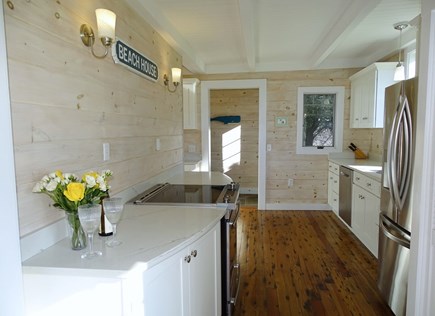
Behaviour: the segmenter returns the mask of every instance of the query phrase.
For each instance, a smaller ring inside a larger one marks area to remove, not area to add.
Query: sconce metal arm
[[[175,88],[176,89],[171,90],[169,87],[169,79],[167,75],[165,73],[164,78],[164,85],[167,86],[168,91],[172,93],[176,92],[177,88],[179,84],[178,82],[173,82],[173,84]]]
[[[105,58],[108,54],[109,49],[107,49],[111,46],[112,40],[109,38],[104,38],[106,37],[101,38],[101,40],[105,48],[105,51],[103,55],[96,55],[94,51],[95,36],[93,30],[90,26],[86,24],[82,24],[80,30],[80,36],[84,45],[91,48],[92,55],[97,58],[101,59]]]

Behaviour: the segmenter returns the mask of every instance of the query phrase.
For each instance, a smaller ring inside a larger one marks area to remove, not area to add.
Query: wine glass
[[[106,216],[108,220],[112,225],[113,230],[113,234],[112,238],[107,241],[106,244],[107,246],[112,247],[120,245],[122,242],[116,239],[117,229],[117,225],[121,218],[124,206],[121,198],[107,198],[103,200],[103,205]]]
[[[101,204],[86,204],[78,207],[78,213],[80,222],[83,229],[87,234],[88,242],[89,246],[87,252],[81,255],[82,258],[90,259],[95,257],[102,256],[102,251],[93,251],[93,239],[95,231],[98,229],[100,223],[101,215]]]

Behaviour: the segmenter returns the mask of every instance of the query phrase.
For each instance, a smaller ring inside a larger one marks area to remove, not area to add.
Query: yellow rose
[[[82,183],[72,182],[67,185],[67,189],[64,191],[64,195],[68,198],[68,200],[75,202],[77,201],[81,201],[84,197],[85,187]]]

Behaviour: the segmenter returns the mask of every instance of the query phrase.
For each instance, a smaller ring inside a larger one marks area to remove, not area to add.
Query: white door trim
[[[407,315],[435,315],[435,302],[433,298],[435,294],[435,207],[434,203],[435,189],[435,148],[433,144],[433,135],[435,135],[435,5],[432,0],[422,0],[422,14],[419,51],[419,72],[418,109],[416,129],[416,142],[414,168],[414,175],[412,193],[412,201],[413,215],[410,263],[408,286]]]
[[[202,146],[202,156],[201,171],[210,171],[210,153],[211,155],[210,146],[210,90],[215,89],[259,89],[259,125],[258,166],[258,208],[264,210],[266,205],[265,192],[266,194],[266,124],[267,102],[267,79],[249,79],[247,80],[228,80],[206,81],[201,81],[201,124]]]
[[[0,126],[2,126],[2,131],[0,135],[0,173],[2,176],[2,181],[0,181],[0,199],[2,202],[2,209],[1,214],[2,226],[0,230],[0,239],[3,245],[2,250],[2,260],[0,260],[0,282],[4,288],[0,297],[0,315],[24,315],[24,306],[22,273],[20,249],[18,214],[15,173],[10,102],[6,45],[3,3],[0,6]]]

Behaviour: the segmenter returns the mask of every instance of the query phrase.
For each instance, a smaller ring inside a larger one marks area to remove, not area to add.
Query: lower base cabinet
[[[137,306],[143,306],[143,313],[140,315],[172,315],[177,316],[182,315],[186,316],[221,315],[221,294],[220,239],[220,224],[194,243],[176,254],[167,260],[145,272],[143,276],[143,303]]]
[[[376,257],[378,257],[378,247],[379,225],[380,198],[367,190],[354,183],[352,189],[352,229],[354,233],[372,253]]]

